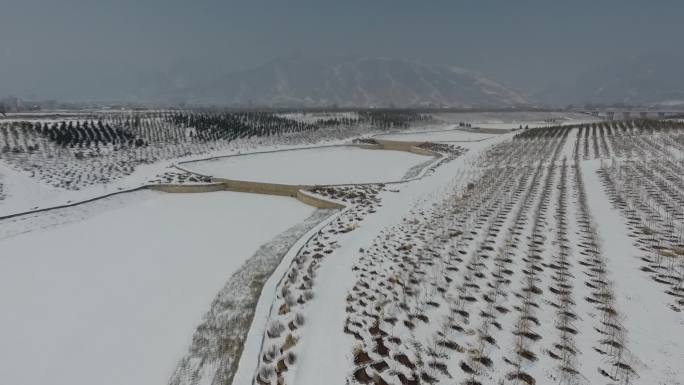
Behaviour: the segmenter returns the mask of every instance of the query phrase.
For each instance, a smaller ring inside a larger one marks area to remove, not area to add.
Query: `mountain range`
[[[677,106],[684,106],[684,57],[668,53],[655,53],[657,54],[640,55],[612,61],[579,75],[572,81],[562,84],[555,85],[531,97],[546,104],[590,103],[613,104]]]
[[[527,105],[527,99],[519,93],[480,74],[455,67],[430,65],[403,59],[356,57],[311,58],[300,56],[294,56],[274,60],[252,69],[231,73],[216,80],[189,90],[189,94],[199,102],[235,105],[283,106],[290,107],[294,106],[389,107],[434,106],[465,107],[495,107]]]
[[[58,77],[51,77],[39,83],[49,92],[42,97],[63,101],[86,102],[90,101],[171,104],[209,105],[243,107],[420,107],[493,108],[531,106],[560,106],[585,103],[684,106],[684,57],[662,52],[613,61],[581,74],[567,76],[571,80],[548,86],[541,91],[529,90],[522,92],[480,73],[453,66],[429,64],[414,60],[357,56],[334,56],[324,57],[292,55],[275,59],[258,66],[238,71],[225,71],[221,63],[209,62],[204,70],[198,65],[161,70],[152,68],[138,71],[125,70],[101,72],[95,70],[79,74],[79,81]],[[40,96],[29,96],[28,100],[40,100]]]

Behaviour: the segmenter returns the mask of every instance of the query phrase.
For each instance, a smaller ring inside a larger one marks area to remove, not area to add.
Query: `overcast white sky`
[[[580,73],[612,60],[637,54],[681,49],[681,38],[684,34],[684,1],[584,0],[565,1],[487,0],[472,1],[358,0],[262,1],[188,0],[2,0],[0,12],[0,96],[11,94],[39,97],[59,97],[77,84],[85,97],[104,97],[109,92],[158,77],[180,74],[184,82],[195,77],[208,77],[257,65],[276,57],[299,51],[314,55],[353,54],[419,59],[427,63],[456,65],[476,70],[523,90],[541,89],[558,80],[572,79]]]

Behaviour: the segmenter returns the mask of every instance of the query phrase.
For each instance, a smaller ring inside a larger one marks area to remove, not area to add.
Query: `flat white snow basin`
[[[437,131],[417,131],[401,133],[384,134],[376,137],[378,139],[405,141],[424,141],[441,142],[462,141],[466,142],[471,141],[477,141],[491,138],[497,136],[497,134],[472,132],[457,130],[441,130]]]
[[[167,383],[178,361],[188,349],[192,335],[215,296],[234,271],[262,245],[312,214],[313,209],[290,198],[228,192],[189,194],[172,194],[145,192],[143,198],[100,213],[86,219],[45,230],[38,230],[0,241],[0,378],[3,384],[25,385],[54,384],[87,385],[146,385]]]
[[[400,181],[409,169],[432,159],[431,157],[400,151],[366,149],[350,146],[336,146],[319,148],[303,149],[227,157],[183,164],[184,168],[201,174],[228,179],[261,182],[308,185],[366,183]]]

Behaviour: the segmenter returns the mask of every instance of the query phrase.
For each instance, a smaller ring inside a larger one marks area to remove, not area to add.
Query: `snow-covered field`
[[[475,113],[464,112],[460,113],[449,113],[435,114],[435,117],[448,123],[469,123],[474,127],[485,129],[507,130],[516,129],[526,126],[530,128],[560,125],[579,124],[596,122],[600,119],[587,114],[567,112],[479,112]]]
[[[293,184],[371,183],[363,186],[321,186],[310,192],[348,205],[343,211],[315,211],[291,199],[228,193],[167,195],[145,190],[79,206],[0,221],[0,307],[0,363],[0,381],[15,384],[72,383],[288,385],[421,384],[563,384],[684,385],[683,355],[684,291],[684,126],[667,121],[595,122],[588,115],[561,113],[438,114],[444,125],[433,131],[413,129],[375,137],[385,139],[448,142],[464,147],[456,151],[445,143],[429,145],[450,155],[440,160],[402,152],[333,147],[243,155],[181,164],[185,169],[222,178]],[[20,201],[17,191],[41,198],[20,175],[5,170],[9,205]],[[460,121],[490,128],[544,127],[497,134],[450,130]],[[377,182],[399,180],[420,167],[420,177],[384,186]],[[188,173],[156,178],[162,182],[187,180]],[[593,122],[581,127],[567,127],[586,121]]]
[[[36,230],[0,240],[0,309],[0,384],[127,384],[134,385],[165,384],[190,343],[192,335],[215,296],[234,272],[263,244],[310,215],[314,210],[290,198],[223,192],[184,195],[149,192],[138,192],[120,200],[118,205],[101,209],[75,221],[41,228],[40,218],[34,218]],[[59,216],[70,217],[72,209],[64,209]]]
[[[311,185],[386,182],[401,180],[411,168],[431,160],[434,158],[406,152],[362,149],[350,146],[307,149],[247,155],[221,158],[183,164],[184,168],[201,174],[228,179],[274,183]]]
[[[41,209],[85,200],[147,184],[169,182],[165,175],[174,163],[193,159],[240,154],[251,152],[347,143],[354,137],[385,131],[397,127],[422,126],[425,121],[417,114],[365,114],[363,119],[357,119],[357,113],[333,114],[319,113],[314,115],[324,119],[319,123],[308,123],[267,113],[229,112],[212,115],[210,119],[201,111],[114,111],[104,112],[92,111],[85,113],[76,111],[72,113],[50,114],[12,114],[7,118],[0,119],[0,217],[36,209]]]
[[[376,136],[376,138],[381,139],[403,141],[419,141],[442,142],[471,142],[489,139],[495,137],[496,134],[483,133],[473,132],[456,129],[448,129],[450,130],[420,131],[416,131],[400,133],[382,134]]]
[[[37,209],[42,209],[86,200],[109,194],[142,186],[164,170],[171,163],[162,164],[144,165],[139,167],[134,174],[110,183],[100,184],[77,190],[67,190],[49,185],[31,177],[29,174],[15,170],[0,161],[0,183],[4,186],[5,196],[0,202],[0,216],[16,214]]]
[[[670,126],[618,124],[523,131],[511,142],[512,133],[474,144],[468,153],[423,178],[380,191],[381,207],[374,206],[364,215],[343,216],[306,245],[272,301],[270,316],[246,344],[251,356],[243,356],[234,385],[254,380],[261,384],[405,384],[409,383],[528,384],[682,384],[684,379],[679,357],[684,356],[684,340],[673,338],[684,327],[682,282],[684,278],[682,214],[672,214],[676,203],[684,199],[680,159],[668,158],[649,176],[647,167],[618,166],[607,170],[611,157],[641,162],[680,151],[684,141]],[[617,176],[632,173],[633,182],[608,190],[601,176],[608,173]],[[310,264],[312,251],[325,249],[337,245]],[[626,200],[624,217],[620,213],[621,198]],[[339,233],[333,231],[341,226],[355,230]],[[307,300],[292,301],[300,295]]]

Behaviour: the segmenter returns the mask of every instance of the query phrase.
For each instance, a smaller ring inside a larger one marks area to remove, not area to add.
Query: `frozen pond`
[[[186,353],[193,333],[216,295],[230,277],[260,246],[312,214],[314,209],[290,198],[227,192],[195,194],[168,194],[142,191],[123,203],[119,197],[88,214],[85,218],[45,229],[38,228],[30,232],[0,240],[0,305],[3,314],[0,318],[0,377],[5,384],[142,385],[167,383],[180,358]],[[65,209],[60,215],[71,216],[73,209]]]
[[[330,147],[295,150],[227,157],[182,164],[185,169],[203,174],[226,179],[275,183],[312,185],[386,182],[402,180],[409,170],[433,159],[434,158],[401,151],[373,150],[349,146]]]

